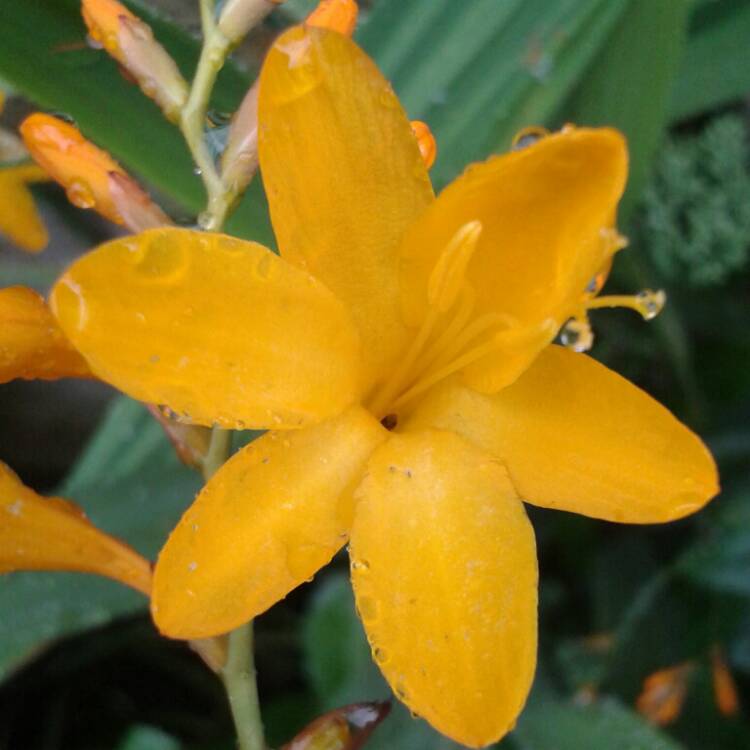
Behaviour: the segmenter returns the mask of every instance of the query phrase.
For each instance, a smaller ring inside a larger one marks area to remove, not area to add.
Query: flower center
[[[442,251],[429,278],[427,287],[428,307],[424,320],[410,347],[388,380],[375,392],[368,405],[371,412],[379,417],[396,413],[399,408],[443,379],[501,347],[503,342],[497,340],[496,333],[514,326],[515,321],[511,316],[491,313],[472,319],[476,298],[474,291],[465,279],[467,266],[476,248],[482,229],[481,221],[471,221],[461,227]]]
[[[475,316],[476,293],[465,277],[468,265],[476,249],[482,230],[481,221],[471,221],[461,226],[439,255],[427,284],[427,313],[412,343],[392,373],[367,401],[368,409],[390,429],[395,428],[399,409],[444,379],[511,343],[517,346],[526,338],[537,342],[539,333],[538,326],[523,326],[512,315],[493,312]],[[593,343],[593,335],[588,318],[589,309],[625,307],[638,311],[647,321],[653,318],[662,310],[666,298],[663,291],[646,290],[634,295],[597,296],[607,278],[611,259],[582,292],[579,299],[560,320],[569,319],[560,329],[561,343],[579,352],[588,351]],[[626,245],[626,240],[613,229],[602,229],[602,239],[610,244],[612,254]],[[556,329],[550,331],[550,341]]]

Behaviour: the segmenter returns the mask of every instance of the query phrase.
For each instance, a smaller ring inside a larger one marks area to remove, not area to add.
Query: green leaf
[[[649,0],[630,0],[627,10],[612,34],[603,45],[599,55],[579,84],[574,95],[563,109],[565,118],[575,122],[596,125],[610,125],[618,128],[627,136],[630,153],[630,171],[627,194],[621,207],[621,214],[626,215],[633,207],[648,177],[653,156],[667,124],[669,103],[674,80],[683,52],[687,21],[691,0],[671,0],[664,2]]]
[[[676,571],[691,581],[714,592],[750,597],[750,506],[750,488],[746,487],[730,495],[721,497],[715,509],[704,518],[706,533],[682,554],[676,564]],[[713,520],[708,526],[708,518]]]
[[[157,107],[121,75],[114,61],[104,51],[87,48],[86,30],[80,14],[80,0],[26,0],[21,3],[5,3],[0,30],[0,76],[16,89],[43,108],[72,116],[85,135],[100,146],[109,151],[129,169],[194,213],[203,209],[205,201],[202,185],[193,171],[193,164],[179,130],[164,118]],[[157,17],[143,6],[130,3],[141,16],[153,26],[155,35],[171,53],[188,78],[195,66],[199,49],[198,42],[177,26]],[[244,199],[229,227],[236,235],[268,242],[271,236],[260,188],[257,184]],[[230,63],[220,77],[213,103],[221,111],[234,111],[251,79]]]
[[[750,89],[750,66],[743,64],[747,53],[747,42],[750,37],[750,2],[746,0],[732,0],[722,3],[703,3],[692,18],[689,38],[671,98],[670,115],[673,121],[680,121],[720,107],[746,96]]]
[[[519,750],[623,750],[680,750],[682,746],[650,726],[638,715],[613,699],[602,700],[591,706],[581,707],[553,699],[544,699],[531,702],[524,712],[513,735]]]
[[[120,745],[118,750],[179,750],[179,744],[174,738],[162,731],[152,727],[146,726],[137,726],[129,732],[124,740]]]
[[[450,0],[432,0],[428,3],[405,3],[400,0],[382,0],[375,5],[357,37],[390,79],[411,117],[427,121],[438,142],[438,159],[432,173],[438,186],[452,179],[470,162],[507,149],[515,132],[526,125],[551,123],[554,115],[607,37],[626,6],[626,0],[561,0],[552,4],[544,0],[475,0],[468,5]]]
[[[76,468],[58,493],[79,503],[98,527],[126,541],[147,557],[153,558],[199,487],[197,475],[179,464],[160,428],[143,406],[120,396],[114,402],[91,444]],[[87,628],[106,623],[117,617],[145,609],[146,603],[142,596],[115,582],[83,574],[28,572],[0,576],[0,678],[51,641]]]

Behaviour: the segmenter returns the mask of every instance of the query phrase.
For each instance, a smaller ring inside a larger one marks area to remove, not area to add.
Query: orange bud
[[[711,654],[712,678],[715,701],[720,712],[727,717],[735,716],[739,711],[739,700],[735,683],[722,652],[718,646],[713,646]]]
[[[374,730],[390,712],[390,704],[372,702],[347,705],[324,714],[312,722],[289,743],[281,750],[359,750],[366,742]]]
[[[67,340],[43,298],[34,290],[26,287],[16,286],[0,290],[0,384],[17,378],[30,379],[55,379],[65,377],[92,377],[87,364]]]
[[[0,573],[23,570],[65,570],[98,574],[121,582],[147,595],[151,588],[151,565],[127,545],[98,529],[87,520],[82,510],[69,501],[58,498],[43,498],[24,485],[6,465],[0,462],[0,568]]]
[[[109,191],[117,212],[122,218],[125,226],[133,232],[137,233],[148,229],[171,225],[172,221],[163,211],[135,181],[127,175],[119,172],[109,172],[108,176],[109,180]]]
[[[305,22],[308,25],[328,29],[350,37],[355,30],[359,9],[355,0],[320,0],[318,6],[310,13]]]
[[[118,38],[121,17],[132,21],[138,21],[138,18],[123,5],[115,0],[82,0],[81,11],[91,39],[103,46],[109,54],[120,62],[124,62],[121,46]]]
[[[233,44],[237,43],[253,28],[257,25],[276,7],[284,2],[284,0],[227,0],[223,7],[218,24],[218,28],[227,39]]]
[[[105,152],[86,140],[76,127],[50,115],[35,113],[26,118],[20,127],[20,132],[31,155],[46,172],[66,189],[68,200],[80,208],[92,208],[116,224],[123,224],[123,220],[112,199],[109,187],[109,173],[125,174],[121,167]]]
[[[415,120],[411,122],[412,130],[417,140],[421,155],[428,170],[433,166],[437,153],[437,146],[436,141],[428,125],[421,121]]]
[[[644,681],[642,691],[638,697],[636,704],[637,710],[653,723],[661,726],[665,726],[675,721],[680,714],[686,696],[689,676],[694,668],[694,664],[689,662],[677,666],[657,671],[649,676]]]
[[[221,163],[222,171],[221,175],[224,182],[234,193],[238,194],[247,187],[258,168],[258,114],[259,80],[248,91],[239,108],[232,119],[227,144],[222,156]]]

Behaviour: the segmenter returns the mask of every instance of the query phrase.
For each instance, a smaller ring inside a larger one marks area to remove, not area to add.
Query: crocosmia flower
[[[552,344],[562,325],[609,301],[596,295],[621,239],[612,225],[628,172],[625,142],[613,129],[568,129],[473,166],[435,198],[415,134],[396,97],[373,63],[347,38],[321,29],[298,27],[284,34],[270,51],[262,71],[259,100],[259,155],[281,257],[256,243],[178,228],[161,228],[105,244],[77,261],[55,285],[50,304],[65,334],[96,375],[138,399],[167,406],[187,421],[270,431],[237,453],[213,476],[169,538],[156,567],[151,611],[159,628],[172,638],[200,638],[229,631],[270,607],[326,564],[348,542],[357,608],[380,668],[400,699],[443,733],[466,745],[483,747],[512,729],[533,681],[537,647],[537,567],[534,535],[522,502],[628,523],[655,523],[678,518],[699,509],[718,491],[715,463],[699,439],[650,397],[586,355]]]

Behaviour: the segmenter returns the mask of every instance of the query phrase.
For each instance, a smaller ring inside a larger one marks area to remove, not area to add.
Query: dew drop
[[[165,235],[156,235],[148,244],[144,245],[141,257],[137,258],[136,273],[141,281],[163,285],[173,285],[182,280],[190,268],[190,258],[183,246],[175,242]]]
[[[645,320],[652,320],[661,312],[666,302],[666,293],[662,290],[653,291],[651,290],[643,290],[636,295],[636,302],[639,311]]]
[[[270,252],[264,252],[255,268],[256,273],[259,278],[263,280],[268,280],[270,277],[272,269],[272,258]]]
[[[387,662],[389,658],[389,653],[384,649],[380,647],[374,647],[372,652],[374,660],[379,664],[383,664]]]
[[[96,200],[93,192],[88,184],[81,180],[74,180],[66,189],[66,194],[69,201],[78,208],[86,209],[93,208],[96,204]]]
[[[571,318],[563,327],[560,333],[560,340],[563,345],[576,352],[585,352],[590,350],[594,341],[594,336],[590,325],[587,320],[583,320],[575,318]]]
[[[361,572],[365,572],[369,571],[370,567],[369,561],[362,559],[353,559],[351,565],[352,569]]]
[[[520,130],[514,137],[511,144],[511,150],[515,151],[522,150],[536,143],[549,135],[549,131],[544,128],[536,126],[532,126]]]
[[[369,622],[378,618],[378,605],[376,600],[368,596],[364,596],[357,599],[357,608],[361,619],[365,622]]]

